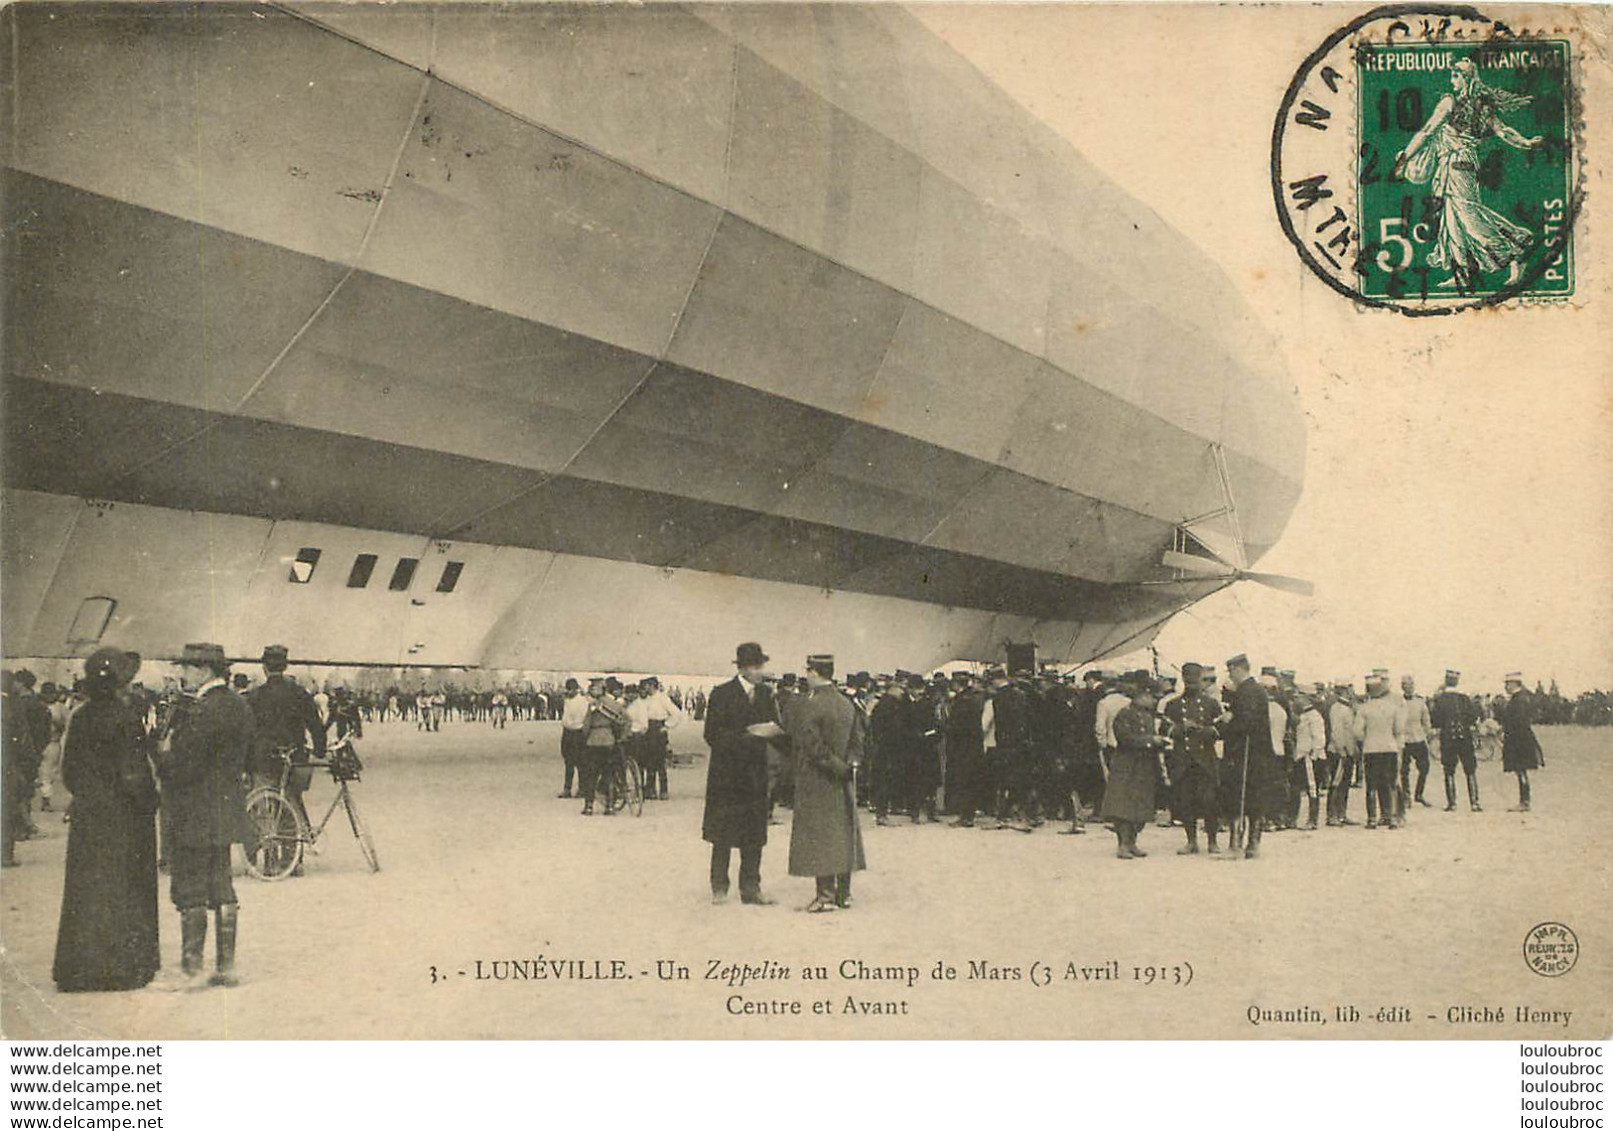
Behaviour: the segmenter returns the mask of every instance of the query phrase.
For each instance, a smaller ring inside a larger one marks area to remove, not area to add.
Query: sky
[[[1577,236],[1578,297],[1573,305],[1471,312],[1428,320],[1356,308],[1308,272],[1279,229],[1269,185],[1270,138],[1276,107],[1299,62],[1356,9],[1325,6],[1109,8],[991,5],[917,7],[918,17],[1097,166],[1209,253],[1277,341],[1308,418],[1309,442],[1305,491],[1282,539],[1256,568],[1305,577],[1318,587],[1310,600],[1242,582],[1173,619],[1156,641],[1164,662],[1219,661],[1236,652],[1296,670],[1302,679],[1355,678],[1377,666],[1415,675],[1425,687],[1456,667],[1473,689],[1497,689],[1508,670],[1561,685],[1565,692],[1613,685],[1613,278],[1613,237],[1588,206]],[[1587,118],[1606,120],[1613,71],[1604,60],[1580,67]],[[1589,200],[1607,199],[1606,161],[1591,151],[1586,179]],[[1581,12],[1607,40],[1613,16]],[[1538,26],[1561,17],[1554,9],[1530,8]]]

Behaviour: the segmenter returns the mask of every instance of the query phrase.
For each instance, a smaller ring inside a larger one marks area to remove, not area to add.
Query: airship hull
[[[206,561],[224,519],[256,525],[257,572],[230,575],[240,623],[215,614],[203,636],[261,635],[273,610],[345,579],[337,549],[308,583],[288,582],[281,537],[352,545],[385,537],[465,549],[466,587],[502,553],[516,582],[489,584],[464,630],[417,641],[408,617],[342,643],[300,627],[299,652],[349,662],[708,669],[712,642],[765,636],[856,654],[875,637],[911,650],[906,664],[998,655],[1003,640],[1035,637],[1044,651],[1073,661],[1129,643],[1220,582],[1180,580],[1157,564],[1185,524],[1234,509],[1251,560],[1278,538],[1304,478],[1300,415],[1256,327],[1202,256],[900,10],[840,6],[386,9],[311,6],[305,9],[9,9],[14,147],[7,163],[7,509],[101,499],[173,540],[173,556]],[[616,615],[674,624],[684,649],[567,622],[557,609],[592,606],[595,589],[616,590]],[[169,654],[203,627],[178,616],[132,618],[127,590],[113,626],[150,655]],[[62,611],[36,611],[16,638],[8,600],[7,652],[61,654]],[[50,557],[8,540],[7,578]],[[125,531],[84,551],[116,560],[141,540]],[[51,576],[70,604],[89,580]],[[450,603],[409,588],[405,610]],[[98,538],[81,515],[73,538]]]

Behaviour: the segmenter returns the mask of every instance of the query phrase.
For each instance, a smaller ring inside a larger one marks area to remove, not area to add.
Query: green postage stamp
[[[1509,301],[1567,299],[1574,294],[1574,225],[1579,203],[1573,40],[1565,34],[1524,34],[1469,10],[1421,7],[1381,9],[1337,32],[1296,74],[1274,131],[1273,188],[1285,232],[1315,273],[1363,305],[1392,307],[1408,314],[1435,314]]]

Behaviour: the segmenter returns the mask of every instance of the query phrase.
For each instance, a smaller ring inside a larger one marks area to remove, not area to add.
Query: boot
[[[1218,824],[1212,819],[1206,819],[1207,853],[1212,854],[1219,854],[1221,850],[1218,840]]]
[[[1302,827],[1306,831],[1312,831],[1317,828],[1320,806],[1320,799],[1313,795],[1309,799],[1307,823]]]
[[[167,974],[159,983],[154,983],[158,988],[169,991],[185,991],[201,987],[208,916],[206,907],[185,909],[180,912],[181,926],[181,967],[178,974]]]
[[[215,971],[209,981],[211,985],[229,987],[238,986],[239,980],[234,971],[234,962],[238,922],[238,904],[223,904],[217,909],[216,930],[216,952]]]
[[[1132,821],[1129,825],[1129,837],[1128,844],[1131,855],[1136,858],[1145,858],[1148,854],[1137,845],[1137,838],[1144,824]]]
[[[1520,773],[1518,782],[1519,800],[1517,805],[1508,809],[1509,812],[1527,812],[1529,808],[1529,787],[1526,778]]]
[[[1258,857],[1262,832],[1261,822],[1253,821],[1250,827],[1247,847],[1245,851],[1245,859],[1254,859]]]
[[[1184,822],[1186,837],[1186,843],[1184,847],[1178,850],[1178,854],[1185,855],[1198,854],[1200,850],[1198,844],[1196,822],[1190,819]]]
[[[1445,812],[1455,811],[1456,806],[1456,787],[1454,769],[1447,769],[1444,776],[1446,801]],[[1473,780],[1469,775],[1469,783]]]
[[[1481,812],[1482,808],[1480,804],[1479,793],[1476,771],[1466,771],[1467,792],[1470,802],[1472,812]]]

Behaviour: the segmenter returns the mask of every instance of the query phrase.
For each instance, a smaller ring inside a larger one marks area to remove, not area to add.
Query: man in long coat
[[[702,831],[704,839],[712,845],[710,872],[713,903],[722,903],[728,898],[731,854],[736,847],[740,854],[740,891],[743,904],[766,905],[776,902],[762,893],[760,873],[762,853],[767,840],[769,789],[767,756],[768,738],[751,730],[779,722],[771,688],[766,681],[767,657],[758,643],[740,644],[736,657],[737,677],[713,689],[705,707],[704,736],[710,750]]]
[[[231,877],[231,845],[242,842],[247,831],[243,782],[254,740],[255,724],[250,706],[227,685],[228,666],[222,647],[216,644],[186,644],[180,664],[182,684],[195,697],[179,701],[171,718],[166,748],[158,757],[163,786],[162,805],[169,811],[171,898],[181,917],[181,980],[171,988],[187,988],[200,980],[210,908],[217,914],[215,985],[233,985],[238,905]]]
[[[1222,715],[1223,759],[1221,766],[1222,811],[1235,823],[1241,818],[1247,821],[1246,859],[1258,856],[1260,843],[1267,819],[1279,813],[1286,800],[1285,771],[1273,743],[1269,702],[1265,688],[1253,678],[1249,659],[1240,653],[1227,661],[1228,676],[1233,685],[1228,711]]]
[[[1508,811],[1529,813],[1531,805],[1531,785],[1528,772],[1545,764],[1538,740],[1532,728],[1533,698],[1526,689],[1521,672],[1512,672],[1505,677],[1505,687],[1507,698],[1502,721],[1503,729],[1503,771],[1518,775],[1519,804]]]
[[[794,763],[796,794],[789,860],[790,875],[815,877],[817,893],[805,910],[816,913],[849,908],[851,873],[866,868],[852,784],[854,710],[833,684],[834,658],[828,655],[808,656],[807,689],[788,713],[789,734]]]
[[[1221,706],[1203,690],[1202,665],[1190,662],[1182,665],[1183,693],[1166,706],[1164,713],[1172,724],[1172,751],[1168,762],[1172,784],[1170,801],[1173,817],[1182,823],[1187,838],[1181,854],[1198,854],[1197,823],[1202,819],[1210,853],[1219,853],[1218,834],[1219,788],[1215,725]]]

